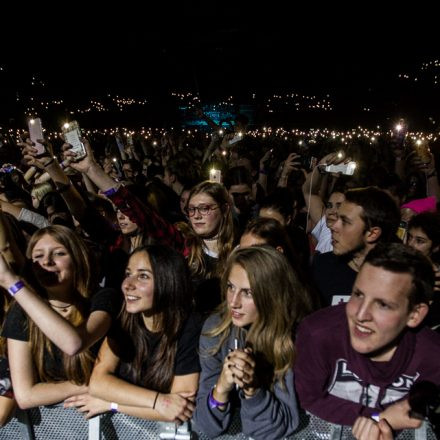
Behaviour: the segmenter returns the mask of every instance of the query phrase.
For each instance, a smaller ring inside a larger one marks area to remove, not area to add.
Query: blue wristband
[[[25,286],[24,282],[20,280],[8,288],[8,291],[11,296],[15,296],[15,294]]]
[[[111,188],[107,190],[102,192],[102,194],[106,196],[107,197],[108,197],[116,193],[118,189],[116,188]]]
[[[222,406],[224,406],[228,403],[226,402],[221,402],[216,400],[213,396],[213,392],[214,388],[213,388],[210,393],[208,398],[208,402],[211,409],[213,409]]]
[[[110,409],[112,413],[117,413],[118,411],[118,404],[114,402],[111,402]]]

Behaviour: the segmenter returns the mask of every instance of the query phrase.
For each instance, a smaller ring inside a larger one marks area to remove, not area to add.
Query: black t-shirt
[[[198,352],[199,337],[202,325],[202,320],[198,314],[191,314],[184,323],[178,337],[176,354],[174,364],[174,376],[180,376],[200,372],[200,368]],[[136,348],[128,335],[115,323],[109,335],[110,341],[110,345],[116,352],[115,354],[121,359],[117,370],[117,376],[126,381],[139,386],[129,372],[129,366],[134,357]],[[148,369],[149,360],[154,358],[155,351],[157,350],[160,342],[160,333],[153,333],[146,330],[145,334],[148,339],[149,354],[145,361],[142,370],[145,371]]]
[[[18,303],[14,303],[8,311],[3,327],[1,336],[7,338],[22,341],[29,341],[29,332],[28,319],[27,315]],[[115,319],[120,310],[121,302],[121,296],[115,289],[102,289],[92,296],[90,300],[89,314],[95,311],[106,311],[111,317],[113,321]],[[63,365],[63,352],[53,344],[51,344],[52,352],[52,357],[49,352],[44,354],[44,370],[50,372],[51,377],[55,380],[63,381],[67,379],[65,373]],[[102,341],[98,341],[89,349],[95,357]]]
[[[336,298],[336,303],[346,300],[351,295],[353,286],[357,275],[357,272],[350,268],[345,258],[336,256],[333,252],[329,252],[321,254],[316,254],[313,260],[312,267],[312,274],[314,282],[319,291],[324,306],[331,305]]]

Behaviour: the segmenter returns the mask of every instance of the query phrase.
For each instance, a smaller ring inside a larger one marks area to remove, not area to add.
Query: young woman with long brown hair
[[[57,403],[74,395],[83,394],[89,397],[87,387],[97,349],[96,345],[107,332],[119,308],[116,290],[104,289],[96,292],[92,277],[92,265],[89,252],[83,241],[69,228],[57,224],[39,230],[32,236],[27,248],[27,257],[32,259],[32,273],[23,280],[10,268],[2,254],[0,258],[0,286],[8,290],[15,300],[7,315],[2,334],[7,340],[7,353],[11,374],[14,396],[19,406],[24,408]]]
[[[122,287],[124,302],[119,324],[108,335],[102,346],[92,376],[90,385],[92,395],[112,402],[113,409],[138,417],[155,420],[182,422],[188,420],[192,414],[200,369],[198,360],[197,345],[200,332],[200,322],[192,312],[192,296],[187,265],[182,255],[170,248],[162,245],[149,245],[135,250],[130,257]]]
[[[197,428],[212,438],[226,431],[230,424],[234,408],[240,407],[240,415],[243,433],[255,439],[280,439],[292,434],[298,423],[298,414],[293,381],[293,365],[295,357],[294,337],[297,324],[309,311],[307,294],[284,256],[273,248],[266,246],[254,246],[234,251],[230,256],[222,281],[222,291],[224,300],[218,313],[213,315],[205,322],[200,340],[200,359],[202,370],[194,418]]]

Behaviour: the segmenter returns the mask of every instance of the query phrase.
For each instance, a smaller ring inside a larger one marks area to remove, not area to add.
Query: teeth
[[[367,334],[372,333],[372,331],[366,328],[362,327],[358,325],[356,325],[356,327],[361,333],[365,333]]]
[[[127,299],[130,300],[137,300],[138,298],[139,297],[131,296],[127,295]]]

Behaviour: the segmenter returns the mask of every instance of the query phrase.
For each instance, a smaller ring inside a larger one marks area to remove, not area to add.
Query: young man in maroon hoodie
[[[421,325],[428,311],[433,292],[434,276],[430,263],[423,255],[401,244],[378,244],[368,254],[356,278],[349,302],[321,310],[306,318],[299,327],[296,343],[295,385],[301,406],[314,415],[331,423],[352,426],[359,417],[368,417],[378,421],[384,418],[394,430],[419,427],[421,421],[409,417],[408,391],[416,381],[427,380],[440,385],[440,335]]]

